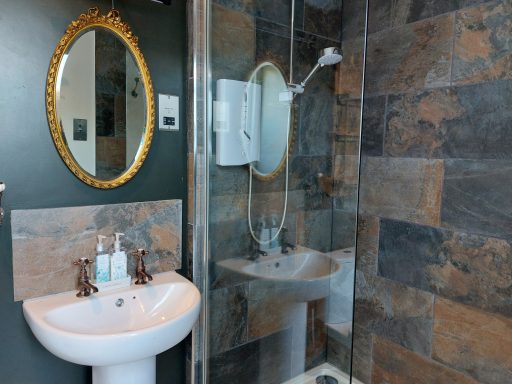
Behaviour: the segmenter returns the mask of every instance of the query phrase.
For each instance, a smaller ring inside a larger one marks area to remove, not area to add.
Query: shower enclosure
[[[361,0],[288,0],[284,1],[196,0],[189,5],[192,27],[190,79],[191,109],[194,123],[189,162],[194,184],[191,224],[194,280],[203,292],[203,314],[194,332],[192,358],[194,383],[358,383],[351,373],[355,259],[364,63],[367,5]]]

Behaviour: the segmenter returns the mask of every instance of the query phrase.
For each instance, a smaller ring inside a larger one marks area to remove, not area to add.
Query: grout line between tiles
[[[457,19],[456,15],[458,11],[454,11],[453,14],[453,19],[452,38],[451,57],[450,66],[450,70],[449,81],[450,87],[453,86],[453,71],[454,63],[455,49],[456,31],[456,27]]]

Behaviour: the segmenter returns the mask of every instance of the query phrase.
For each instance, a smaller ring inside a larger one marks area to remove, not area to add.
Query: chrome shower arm
[[[342,59],[342,53],[340,49],[336,47],[328,47],[320,50],[320,56],[316,65],[312,69],[303,81],[299,84],[294,84],[291,80],[288,86],[288,90],[295,95],[304,93],[305,86],[317,71],[327,65],[331,66],[339,63]]]
[[[288,86],[288,90],[294,93],[295,94],[302,94],[306,85],[316,72],[324,66],[318,63],[312,68],[310,72],[300,84],[289,83]]]
[[[308,82],[311,78],[323,65],[317,63],[301,83],[302,87],[305,87]]]

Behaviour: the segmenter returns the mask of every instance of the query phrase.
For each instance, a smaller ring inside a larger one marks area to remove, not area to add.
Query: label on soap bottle
[[[110,279],[110,270],[109,255],[107,254],[101,254],[96,256],[95,265],[95,274],[96,282],[101,283],[108,282]]]
[[[113,253],[111,261],[111,279],[116,280],[124,278],[127,276],[127,257],[125,251],[121,251]]]

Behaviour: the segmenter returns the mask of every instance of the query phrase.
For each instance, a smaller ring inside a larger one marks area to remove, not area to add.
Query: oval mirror
[[[258,122],[259,128],[259,159],[251,163],[254,175],[260,179],[266,180],[276,177],[284,168],[287,151],[291,145],[293,133],[291,129],[292,111],[292,100],[287,88],[287,83],[282,71],[274,63],[266,61],[260,64],[253,72],[248,82],[246,93],[247,117],[246,121]],[[259,113],[256,117],[250,116]]]
[[[93,8],[70,24],[55,51],[51,61],[47,84],[47,112],[51,133],[57,149],[65,163],[76,176],[89,185],[105,189],[118,187],[132,178],[140,168],[148,153],[153,135],[154,113],[153,88],[147,66],[137,44],[137,37],[133,35],[128,25],[121,20],[118,11],[112,10],[106,15],[101,15],[98,8]]]

